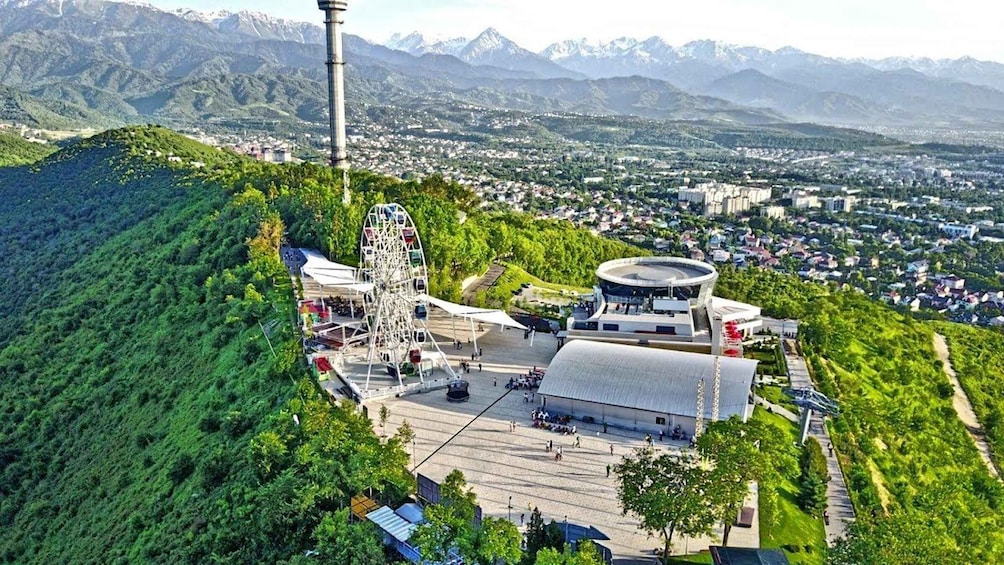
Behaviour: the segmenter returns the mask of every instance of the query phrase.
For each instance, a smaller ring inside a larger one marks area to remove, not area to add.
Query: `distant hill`
[[[79,117],[76,106],[125,122],[154,120],[203,125],[245,117],[283,122],[288,118],[322,122],[326,106],[317,97],[325,79],[324,55],[319,26],[285,21],[254,13],[167,12],[145,5],[104,0],[25,0],[0,3],[0,83],[42,99],[73,104],[59,113],[72,122]],[[577,106],[596,113],[613,114],[636,111],[646,116],[688,117],[682,111],[691,105],[696,111],[692,118],[761,121],[777,119],[777,115],[749,109],[739,110],[720,100],[681,105],[675,96],[656,95],[654,102],[629,103],[628,98],[647,99],[670,85],[655,86],[652,82],[620,81],[620,85],[639,89],[606,98],[610,86],[583,81],[573,89],[597,91],[600,95],[581,101],[570,101],[562,94],[570,88],[566,80],[584,77],[515,44],[491,28],[473,39],[407,53],[371,43],[347,34],[344,40],[351,77],[372,81],[349,85],[348,105],[373,104],[414,105],[422,100],[443,99],[535,111],[550,111]],[[508,81],[543,81],[535,86]]]
[[[878,120],[887,120],[896,114],[894,109],[841,92],[815,90],[806,86],[790,83],[768,76],[757,70],[747,69],[715,80],[702,89],[705,94],[747,106],[773,109],[788,117],[798,120],[811,120],[825,117],[826,123],[871,124]],[[904,123],[912,115],[901,111]]]
[[[15,122],[25,125],[49,129],[77,129],[91,127],[99,128],[122,123],[121,121],[85,107],[58,100],[38,98],[10,88],[0,86],[0,121]]]
[[[849,61],[816,55],[789,47],[773,50],[750,46],[739,46],[719,41],[699,40],[675,47],[657,37],[647,39],[621,38],[605,43],[576,40],[554,43],[541,53],[557,63],[593,78],[638,75],[665,80],[686,90],[724,97],[733,102],[771,108],[785,115],[829,123],[912,124],[933,125],[991,123],[1004,124],[1001,102],[1004,95],[1004,65],[967,58],[938,61],[923,59],[892,58],[879,61]],[[792,85],[800,88],[799,92],[792,92]]]
[[[21,137],[10,132],[0,130],[0,167],[24,165],[38,161],[54,152],[56,148],[50,145],[44,145],[27,141]]]
[[[474,37],[435,41],[416,33],[394,37],[385,47],[345,34],[346,61],[360,84],[348,84],[350,115],[373,103],[415,109],[430,101],[450,101],[537,112],[564,111],[753,124],[790,120],[845,125],[1004,126],[1004,77],[1004,65],[967,59],[944,61],[900,59],[849,61],[820,56],[789,47],[773,50],[700,39],[677,47],[658,37],[643,39],[621,38],[605,43],[574,40],[553,44],[538,54],[523,48],[492,27]],[[90,121],[101,126],[157,120],[188,125],[209,125],[243,119],[286,127],[303,117],[315,122],[326,106],[317,100],[315,83],[325,82],[323,34],[319,24],[288,21],[253,12],[165,11],[139,3],[104,0],[11,0],[0,2],[0,84],[47,102],[42,107],[7,111],[24,117],[26,123]]]

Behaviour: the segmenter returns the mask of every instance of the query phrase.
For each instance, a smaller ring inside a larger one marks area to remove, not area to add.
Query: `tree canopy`
[[[441,502],[425,507],[425,523],[419,526],[412,536],[411,541],[419,550],[423,558],[432,561],[443,561],[454,550],[467,562],[482,565],[495,565],[501,563],[512,565],[518,563],[522,554],[520,548],[522,537],[515,525],[507,520],[491,517],[484,517],[479,525],[475,522],[477,503],[476,496],[467,484],[462,472],[454,469],[440,485]]]
[[[673,539],[676,534],[691,536],[710,534],[717,517],[711,498],[714,488],[712,472],[701,465],[692,456],[664,453],[658,454],[651,448],[638,449],[633,456],[625,457],[615,468],[618,486],[618,495],[625,515],[629,513],[638,518],[642,529],[662,538],[664,542],[664,554],[667,564]]]

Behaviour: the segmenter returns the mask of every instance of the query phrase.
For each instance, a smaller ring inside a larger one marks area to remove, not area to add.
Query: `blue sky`
[[[473,36],[490,25],[523,46],[537,51],[558,40],[577,38],[608,40],[619,36],[647,37],[659,35],[675,45],[696,39],[709,39],[774,48],[790,45],[827,56],[860,57],[909,56],[952,57],[967,55],[1004,62],[1004,40],[999,29],[1004,21],[1004,2],[989,0],[617,0],[602,2],[595,0],[349,0],[345,31],[381,42],[395,32],[406,33],[417,30],[436,37]],[[305,0],[149,0],[161,8],[191,8],[201,10],[255,10],[290,19],[321,22],[315,1]]]

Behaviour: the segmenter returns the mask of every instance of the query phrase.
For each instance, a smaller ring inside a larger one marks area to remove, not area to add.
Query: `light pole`
[[[512,497],[510,494],[508,504],[508,519],[511,523],[512,519],[511,513],[512,507]]]
[[[565,534],[565,541],[567,544],[568,540],[568,524],[567,515],[564,516]]]
[[[413,452],[413,471],[417,466],[416,446],[416,442],[414,438],[413,437],[411,444],[412,442]]]

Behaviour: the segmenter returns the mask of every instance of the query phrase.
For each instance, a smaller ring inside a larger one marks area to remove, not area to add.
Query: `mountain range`
[[[369,104],[412,106],[436,102],[462,103],[538,112],[574,112],[595,115],[629,114],[653,119],[706,120],[751,124],[791,121],[843,125],[998,126],[1004,124],[1004,65],[968,59],[936,61],[927,59],[839,60],[786,47],[775,51],[713,41],[697,41],[674,47],[661,38],[623,38],[604,43],[578,40],[555,43],[538,53],[523,48],[491,27],[471,39],[430,40],[418,33],[395,35],[382,46],[352,35],[345,35],[350,118]],[[0,108],[0,118],[58,126],[157,121],[179,124],[325,122],[324,33],[320,25],[285,20],[254,12],[164,11],[148,5],[100,0],[0,0]]]

